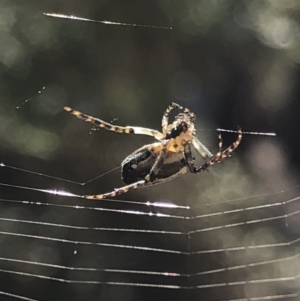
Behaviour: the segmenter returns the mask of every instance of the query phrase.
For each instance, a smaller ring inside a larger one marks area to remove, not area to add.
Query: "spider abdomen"
[[[146,145],[139,149],[134,152],[124,159],[121,165],[121,174],[123,181],[127,184],[131,184],[141,180],[145,180],[145,177],[149,174],[151,169],[154,165],[158,155],[157,149],[158,149],[161,143],[153,143],[155,144]],[[144,185],[152,185],[157,184],[174,179],[176,177],[187,172],[184,157],[182,153],[178,153],[168,152],[163,164],[161,168],[153,181],[147,183]]]

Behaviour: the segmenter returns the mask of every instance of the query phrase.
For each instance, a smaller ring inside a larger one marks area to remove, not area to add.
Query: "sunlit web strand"
[[[27,301],[39,301],[39,300],[26,297],[10,293],[2,291],[0,291],[0,295],[3,295],[17,299]]]
[[[235,223],[227,224],[219,226],[209,227],[201,229],[195,230],[188,232],[190,234],[194,233],[198,233],[212,231],[228,228],[230,228],[248,225],[253,224],[261,223],[271,221],[287,218],[287,215],[281,215],[279,216],[271,217],[258,219]],[[297,212],[298,214],[300,211],[300,210]]]
[[[174,209],[190,209],[190,207],[188,206],[177,205],[173,203],[167,202],[154,202],[146,201],[148,202],[129,201],[117,199],[113,198],[111,199],[103,198],[105,199],[101,199],[101,202],[121,203],[136,204],[146,206],[150,206],[163,208]],[[52,195],[59,196],[67,197],[80,198],[86,198],[82,195],[74,194],[70,192],[64,190],[54,189],[41,189],[30,187],[25,186],[15,185],[4,183],[0,183],[0,186],[8,187],[26,190],[40,192]]]
[[[62,224],[58,224],[45,222],[41,222],[29,220],[24,220],[9,218],[4,218],[0,217],[0,221],[11,222],[21,223],[32,224],[41,226],[45,226],[56,227],[72,229],[77,230],[101,231],[125,232],[142,233],[160,234],[169,235],[186,235],[186,233],[185,232],[158,230],[137,229],[119,228],[96,227],[90,227],[78,226]]]
[[[126,286],[130,286],[145,287],[154,288],[175,289],[188,289],[189,287],[174,285],[153,284],[133,282],[121,282],[105,281],[83,280],[72,280],[55,277],[48,276],[37,274],[23,272],[15,271],[10,270],[0,269],[0,272],[11,274],[15,274],[16,275],[33,277],[47,280],[51,280],[70,284],[98,284],[109,285]]]
[[[101,243],[85,241],[76,241],[45,236],[32,235],[13,232],[0,231],[0,234],[5,235],[27,238],[58,242],[79,245],[89,245],[101,247],[111,247],[128,249],[137,250],[149,251],[169,253],[190,255],[193,254],[204,254],[226,252],[235,251],[250,250],[268,248],[274,248],[290,246],[300,241],[300,238],[298,238],[289,242],[277,243],[260,245],[256,245],[237,247],[232,247],[216,249],[204,250],[195,251],[189,252],[185,252],[177,250],[166,249],[146,247],[131,245],[126,245],[106,243]]]
[[[67,270],[76,271],[97,272],[119,273],[132,274],[153,275],[157,276],[174,277],[185,277],[190,275],[173,272],[166,272],[168,271],[162,272],[155,271],[141,270],[134,270],[120,269],[98,268],[75,267],[71,267],[55,264],[44,263],[42,262],[24,260],[9,258],[0,257],[0,260],[5,261],[24,264],[41,266],[46,267]]]
[[[22,102],[24,103],[20,104],[22,105],[16,106],[16,109],[19,109],[33,99],[39,94],[41,94],[43,90],[45,90],[46,87],[44,87],[46,86],[42,87],[42,89],[37,92],[36,95],[33,96],[29,98]]]
[[[296,243],[300,242],[300,238],[298,237],[297,239],[291,240],[287,242],[281,242],[269,244],[252,245],[239,247],[231,247],[215,249],[193,251],[191,251],[190,254],[206,254],[217,253],[242,251],[259,249],[274,248],[279,248],[288,247],[296,244]],[[211,229],[207,228],[207,229],[212,231],[215,230],[219,230],[227,227],[222,226],[220,227],[211,227]],[[197,230],[193,232],[201,232],[201,230]]]
[[[269,136],[276,136],[276,133],[272,132],[262,132],[246,131],[242,131],[242,134],[251,135]],[[230,130],[218,128],[217,127],[216,131],[221,132],[235,133],[239,133],[238,131],[234,130]]]
[[[275,260],[268,261],[259,263],[255,263],[246,265],[242,265],[233,267],[230,267],[222,269],[217,270],[207,271],[198,274],[208,274],[218,272],[220,272],[224,270],[228,270],[227,271],[236,269],[249,267],[259,265],[272,263],[281,261],[285,260],[292,259],[292,257],[288,258],[286,258]],[[201,229],[204,230],[214,230],[217,228],[213,229],[213,227],[210,229]],[[292,214],[294,214],[293,212]],[[293,243],[292,241],[291,243]]]
[[[227,267],[218,269],[203,271],[190,274],[189,273],[189,277],[205,275],[212,274],[220,273],[230,271],[236,270],[249,268],[271,264],[283,262],[292,260],[300,256],[300,253],[295,255],[287,257],[276,259],[263,261],[245,264],[241,264],[241,265]]]
[[[4,199],[0,199],[0,202],[13,203],[17,203],[26,205],[47,206],[52,207],[69,208],[79,210],[91,210],[107,212],[126,214],[136,215],[140,215],[154,217],[168,218],[183,219],[187,219],[188,217],[186,216],[174,215],[156,212],[148,212],[137,210],[129,210],[115,209],[111,209],[100,207],[90,207],[86,206],[72,205],[56,204],[40,202],[26,201],[12,200]]]
[[[57,264],[52,264],[43,262],[31,261],[19,259],[0,257],[0,261],[5,261],[24,264],[41,266],[46,267],[67,270],[75,271],[98,272],[118,273],[131,274],[135,274],[150,275],[172,277],[191,277],[219,273],[236,270],[243,269],[271,264],[287,261],[294,259],[300,256],[300,252],[299,254],[292,256],[276,259],[244,264],[217,269],[198,272],[194,273],[184,274],[185,273],[167,272],[168,271],[163,272],[144,270],[139,270],[117,269],[101,268],[79,267],[73,267],[65,266]]]
[[[120,199],[112,198],[114,199],[104,199],[100,202],[116,202],[134,204],[166,208],[171,208],[178,209],[176,208],[185,209],[190,209],[190,207],[167,202],[148,202],[128,201]],[[0,186],[4,186],[9,187],[46,193],[48,194],[57,195],[68,197],[83,198],[83,196],[71,193],[70,192],[56,189],[41,189],[10,184],[0,183]],[[290,188],[283,190],[275,192],[262,194],[240,198],[228,200],[222,202],[214,203],[208,203],[204,205],[208,207],[217,206],[221,204],[225,204],[230,203],[262,197],[265,197],[276,194],[282,194],[298,188],[300,184],[299,184]],[[113,171],[120,167],[117,167],[84,183],[80,183],[64,179],[46,175],[41,173],[29,171],[24,169],[20,169],[12,166],[6,165],[2,162],[0,163],[0,167],[6,167],[12,169],[18,170],[50,178],[61,180],[75,184],[84,185],[89,182],[93,181],[93,180]],[[291,202],[296,200],[299,198],[295,198],[288,201]],[[193,218],[198,218],[198,216],[194,216]],[[282,204],[287,203],[287,202],[282,202]],[[264,206],[269,206],[267,205],[261,205]],[[242,210],[247,210],[245,209],[239,209]],[[274,204],[275,207],[277,204]]]
[[[43,263],[26,261],[22,260],[18,260],[6,258],[0,258],[0,260],[5,260],[17,262],[21,263],[34,264],[48,267],[52,267],[71,270],[97,271],[118,272],[124,273],[145,274],[165,276],[190,276],[192,275],[179,274],[175,273],[163,272],[141,271],[129,270],[102,269],[86,268],[78,268],[68,267],[57,265],[47,264]],[[194,289],[198,289],[228,285],[244,285],[245,283],[249,284],[264,283],[268,282],[289,281],[294,280],[298,277],[298,275],[294,277],[268,278],[269,279],[259,279],[243,281],[235,282],[223,283],[204,285],[196,286],[190,288]],[[48,276],[39,275],[12,271],[10,270],[2,270],[3,272],[14,273],[27,276],[32,276],[40,278],[48,278]],[[78,283],[87,284],[85,283],[93,284],[97,284],[100,282],[90,281],[81,281],[79,280],[75,282]],[[75,283],[71,280],[54,278],[50,280],[56,280],[64,282],[70,282]],[[233,267],[232,268],[228,268],[225,270],[235,269],[241,267]],[[111,282],[111,284],[116,284],[115,282]],[[198,273],[199,276],[203,273]],[[99,283],[104,283],[103,281]],[[129,283],[124,283],[125,285]],[[120,283],[117,284],[120,285]]]
[[[103,21],[98,20],[95,20],[86,18],[78,17],[74,15],[69,15],[53,13],[43,13],[45,16],[59,18],[75,20],[82,21],[90,22],[99,23],[106,25],[128,26],[135,27],[151,28],[156,29],[161,29],[172,30],[172,27],[159,26],[149,25],[136,24],[132,23],[117,22],[102,20]]]
[[[78,185],[83,186],[93,181],[110,173],[118,169],[120,169],[120,166],[118,166],[104,173],[89,180],[85,182],[78,182],[70,180],[64,178],[58,177],[53,176],[42,173],[29,170],[20,168],[14,166],[8,165],[2,162],[0,163],[0,167],[4,167],[8,169],[24,172],[35,175],[43,177],[61,181],[69,183]]]
[[[202,289],[207,288],[212,288],[228,286],[236,286],[254,284],[271,283],[275,283],[285,281],[293,281],[297,278],[295,277],[282,277],[278,278],[274,278],[260,279],[241,281],[231,282],[227,282],[211,284],[199,285],[192,288]]]
[[[265,222],[277,220],[281,219],[285,219],[292,216],[296,215],[300,213],[300,210],[298,210],[293,212],[286,214],[269,217],[258,219],[254,219],[243,222],[232,223],[219,226],[211,227],[195,230],[189,231],[188,233],[190,234],[199,232],[203,232],[221,229],[226,228],[234,227],[252,224]],[[202,218],[213,217],[220,215],[222,215],[240,212],[247,211],[247,207],[244,211],[243,209],[237,210],[228,211],[214,213],[210,214],[206,214],[201,216],[196,217],[198,218]],[[250,208],[251,210],[264,208],[264,206],[258,206],[258,208],[252,207],[254,208]],[[279,203],[281,204],[275,204],[274,207],[284,205],[285,204]],[[273,207],[269,205],[265,207]]]
[[[297,184],[297,185],[284,189],[277,191],[269,193],[265,193],[251,196],[244,197],[227,200],[221,202],[207,203],[204,205],[208,207],[223,205],[221,204],[227,204],[235,202],[242,201],[246,200],[259,198],[261,197],[265,197],[278,194],[283,194],[291,191],[296,189],[300,187],[300,184]]]
[[[294,245],[300,241],[300,237],[295,239],[287,242],[282,242],[270,244],[252,245],[248,246],[236,247],[231,247],[216,249],[202,250],[190,252],[190,254],[204,254],[213,253],[228,252],[237,251],[266,248],[280,248]],[[214,231],[223,229],[231,227],[241,226],[243,225],[274,220],[282,218],[286,218],[286,217],[294,215],[294,213],[262,219],[247,221],[249,222],[234,223],[220,226],[212,227],[190,231],[189,234],[204,232],[210,231]],[[298,210],[297,213],[300,213],[300,210]]]
[[[293,293],[291,294],[287,294],[273,295],[258,297],[241,298],[235,299],[227,299],[217,300],[220,301],[261,301],[272,300],[285,299],[290,298],[294,298],[298,297],[298,295],[297,293]]]
[[[288,242],[277,243],[269,244],[256,245],[252,245],[239,247],[231,247],[215,249],[203,250],[189,252],[189,254],[208,254],[212,253],[229,252],[241,251],[258,249],[271,248],[276,248],[280,247],[280,248],[289,246],[294,245],[294,244],[299,242],[300,241],[300,237],[296,239]]]
[[[193,216],[188,219],[200,219],[214,217],[221,216],[234,213],[245,212],[254,210],[271,208],[276,207],[284,206],[289,203],[295,202],[300,200],[300,197],[296,197],[285,201],[280,202],[265,204],[264,205],[250,206],[245,208],[241,208],[228,210],[224,210],[210,213]],[[272,217],[262,218],[263,219],[251,220],[247,222],[249,223],[255,223],[260,221],[266,221],[274,219],[286,218],[300,213],[300,210],[299,210],[289,213]],[[254,197],[249,197],[250,200]],[[188,233],[193,233],[193,231],[192,231]],[[244,199],[247,200],[247,198]]]
[[[184,219],[199,219],[211,217],[222,216],[222,215],[248,211],[253,210],[276,207],[285,205],[285,204],[297,201],[300,199],[300,197],[296,197],[287,201],[274,203],[275,204],[268,204],[248,207],[246,208],[229,210],[210,213],[191,217],[183,215],[174,215],[168,214],[147,212],[138,210],[133,210],[111,209],[105,208],[73,205],[57,204],[28,201],[1,199],[0,198],[0,202],[4,202],[19,203],[29,205],[48,206],[68,208],[79,209],[83,209],[103,211],[122,213],[138,215],[146,215],[151,216],[164,217]],[[240,224],[241,225],[247,223],[256,223],[271,220],[286,218],[294,215],[299,214],[299,210],[286,214],[268,218],[247,221]],[[204,229],[200,230],[191,231],[190,233],[200,231],[204,231]],[[223,227],[229,227],[229,223],[228,226],[224,225]],[[231,224],[234,225],[239,225],[237,224]],[[146,203],[141,203],[144,205]]]
[[[284,281],[294,281],[296,277],[291,277],[273,278],[252,280],[244,281],[228,282],[212,284],[193,286],[193,287],[173,285],[151,284],[146,283],[128,282],[99,281],[87,280],[72,280],[55,277],[47,276],[36,274],[16,271],[1,269],[0,268],[0,272],[17,275],[24,276],[32,277],[49,280],[57,281],[65,283],[74,284],[103,284],[108,285],[129,286],[146,287],[153,288],[176,289],[201,289],[231,286],[237,286],[249,284],[274,283]],[[276,295],[279,296],[292,296],[294,297],[299,295],[295,294],[287,294],[285,295]],[[263,297],[257,297],[260,298],[265,298]],[[271,297],[270,295],[266,297]],[[240,300],[239,298],[235,300]]]
[[[124,249],[128,249],[146,251],[157,252],[175,254],[184,254],[188,255],[188,253],[183,251],[167,249],[157,248],[147,247],[132,245],[115,244],[109,243],[92,242],[86,241],[79,241],[63,239],[46,236],[42,236],[26,234],[19,233],[13,232],[0,231],[0,235],[4,235],[20,237],[34,239],[64,243],[76,245],[85,245],[103,247],[119,248]]]
[[[191,219],[200,219],[210,217],[215,217],[221,215],[231,214],[233,213],[244,212],[253,210],[269,208],[278,206],[282,206],[286,204],[285,200],[284,202],[280,202],[267,204],[262,205],[252,206],[244,208],[238,209],[225,210],[216,212],[198,215],[191,217]],[[293,200],[295,201],[300,198],[300,197],[296,198]]]

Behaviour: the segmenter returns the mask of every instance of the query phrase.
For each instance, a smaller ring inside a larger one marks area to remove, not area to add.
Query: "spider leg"
[[[106,198],[111,198],[121,194],[127,193],[130,190],[139,188],[145,186],[146,183],[150,181],[150,182],[154,180],[162,166],[167,152],[167,149],[165,145],[158,157],[157,157],[155,162],[149,173],[145,178],[145,180],[141,180],[131,184],[118,188],[117,188],[110,192],[102,194],[94,195],[86,195],[82,197],[88,199],[100,200]]]
[[[119,188],[117,188],[110,192],[102,194],[94,195],[86,195],[82,197],[88,199],[100,200],[105,198],[109,198],[114,197],[118,195],[126,193],[130,190],[139,188],[144,186],[146,182],[145,180],[142,180]]]
[[[238,136],[237,140],[224,151],[222,153],[222,159],[228,157],[230,157],[232,152],[238,147],[242,139],[242,134],[243,134],[241,129],[242,128],[238,127]]]
[[[213,154],[209,151],[207,147],[199,141],[197,137],[194,137],[192,141],[192,144],[195,149],[202,157],[202,158],[206,159],[208,156],[208,158],[212,158],[213,156]]]
[[[91,123],[101,128],[119,133],[134,134],[139,134],[151,136],[158,140],[162,140],[164,137],[164,135],[158,131],[151,129],[141,127],[137,127],[127,126],[124,127],[113,125],[102,120],[85,114],[79,111],[78,111],[66,106],[64,109],[65,110],[78,118],[90,123]]]
[[[164,162],[167,150],[165,147],[157,158],[154,164],[149,173],[145,178],[145,180],[138,181],[132,184],[127,185],[119,188],[117,188],[110,192],[102,194],[94,195],[86,195],[82,197],[88,199],[100,200],[106,198],[110,198],[126,193],[130,190],[139,188],[145,186],[146,182],[153,181],[157,175]]]
[[[163,149],[161,151],[153,165],[149,173],[145,178],[146,181],[148,182],[152,182],[156,177],[158,173],[162,166],[163,166],[164,162],[167,152],[166,144]]]
[[[191,173],[197,173],[197,169],[195,165],[194,158],[193,158],[190,144],[187,143],[184,147],[184,154],[186,162],[188,168]]]
[[[162,130],[163,134],[166,134],[168,131],[168,121],[170,112],[174,109],[183,109],[183,107],[173,102],[172,102],[166,109],[163,115],[162,120]]]
[[[219,143],[219,150],[216,155],[215,155],[208,161],[198,168],[197,168],[195,172],[197,173],[201,173],[203,171],[207,170],[207,168],[215,164],[220,162],[224,159],[228,157],[230,157],[231,153],[238,147],[242,139],[242,132],[240,127],[238,127],[238,136],[235,142],[230,145],[226,150],[222,151],[223,142],[222,138],[221,133],[218,133]]]

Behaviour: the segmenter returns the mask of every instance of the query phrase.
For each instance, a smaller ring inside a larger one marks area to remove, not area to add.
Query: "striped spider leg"
[[[183,109],[183,107],[173,102],[166,108],[166,109],[163,115],[162,120],[161,127],[162,125],[162,132],[165,136],[169,130],[168,125],[169,125],[168,121],[170,112],[175,109]]]
[[[87,199],[100,200],[105,198],[109,198],[114,197],[118,195],[126,193],[130,190],[131,190],[143,187],[152,182],[157,176],[162,166],[163,166],[167,151],[166,147],[163,147],[156,159],[149,173],[145,178],[144,180],[141,180],[125,186],[119,187],[121,188],[116,188],[112,191],[107,193],[95,195],[88,195],[82,196]]]
[[[177,109],[181,110],[185,113],[184,114],[188,116],[191,122],[195,122],[196,117],[194,113],[189,109],[181,106],[176,103],[172,102],[166,109],[163,115],[162,120],[162,131],[164,135],[167,135],[168,131],[172,128],[173,124],[170,124],[168,123],[169,115],[170,114],[172,110]]]
[[[238,127],[238,136],[235,142],[234,142],[226,149],[224,151],[222,150],[223,144],[222,136],[220,132],[218,133],[219,145],[219,151],[212,157],[208,161],[198,168],[194,169],[194,173],[200,173],[216,163],[220,163],[222,161],[226,158],[230,157],[232,152],[238,147],[241,142],[242,138],[242,131],[240,127]]]
[[[152,129],[140,127],[125,126],[125,127],[113,125],[113,124],[106,122],[98,118],[97,118],[90,116],[66,106],[64,109],[65,110],[78,118],[104,129],[111,131],[117,132],[118,133],[135,134],[139,134],[151,136],[158,140],[162,140],[164,137],[164,135],[158,131]]]
[[[96,200],[100,200],[106,198],[111,198],[121,194],[127,193],[130,190],[136,189],[142,187],[144,187],[146,182],[145,180],[143,180],[118,188],[116,188],[112,191],[107,193],[95,195],[84,195],[83,198]]]

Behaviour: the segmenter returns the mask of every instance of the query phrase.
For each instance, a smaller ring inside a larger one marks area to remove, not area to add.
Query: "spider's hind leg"
[[[159,171],[163,165],[167,153],[167,149],[165,145],[164,147],[161,151],[151,169],[149,173],[145,178],[145,180],[141,180],[131,184],[118,188],[117,188],[110,192],[102,194],[94,195],[86,195],[82,197],[88,199],[100,200],[106,198],[110,198],[126,193],[130,190],[135,189],[142,187],[144,187],[147,183],[148,182],[152,182],[156,177]]]
[[[117,188],[110,192],[102,194],[94,195],[84,195],[83,198],[96,200],[100,200],[106,198],[110,198],[126,193],[130,190],[139,188],[144,186],[146,182],[145,180],[141,180],[132,184]]]

